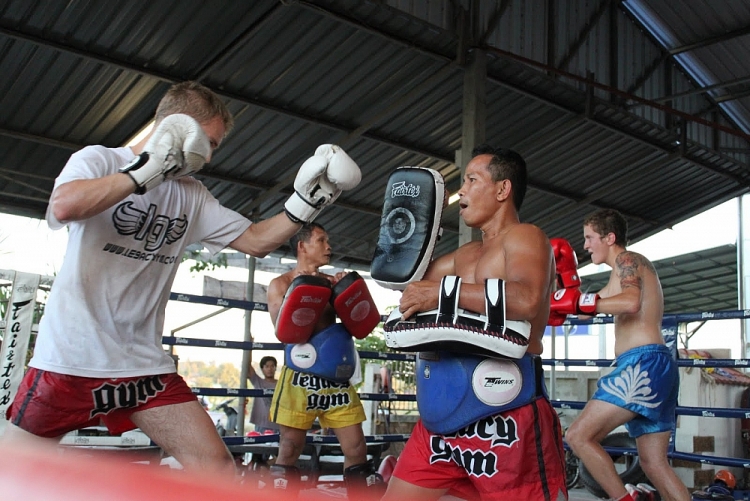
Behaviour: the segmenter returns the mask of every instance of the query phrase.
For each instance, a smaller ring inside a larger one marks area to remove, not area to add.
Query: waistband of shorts
[[[672,357],[672,352],[666,345],[662,344],[649,344],[632,348],[621,354],[617,357],[617,361],[623,358],[646,353],[662,353],[671,357]]]

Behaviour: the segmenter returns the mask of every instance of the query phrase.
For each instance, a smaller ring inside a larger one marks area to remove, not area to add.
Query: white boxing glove
[[[305,161],[299,170],[294,183],[295,193],[285,202],[285,212],[291,220],[297,223],[305,223],[313,221],[325,206],[332,204],[344,190],[349,190],[357,186],[361,179],[361,171],[355,162],[339,146],[327,144],[317,147],[314,156]]]
[[[326,172],[327,179],[340,190],[350,190],[357,186],[361,180],[361,172],[358,166],[348,155],[343,149],[336,145],[327,144],[319,146],[316,150],[315,155],[325,156],[329,162]]]
[[[146,144],[142,153],[127,165],[121,168],[120,172],[128,174],[133,180],[136,185],[136,194],[142,194],[154,188],[167,179],[174,179],[188,175],[198,171],[202,168],[211,152],[210,141],[198,122],[190,116],[183,114],[174,114],[166,117],[159,123]]]

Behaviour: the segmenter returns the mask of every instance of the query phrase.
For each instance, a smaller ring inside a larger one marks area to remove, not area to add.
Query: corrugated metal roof
[[[600,206],[615,207],[628,217],[633,242],[749,190],[748,137],[745,133],[743,82],[701,93],[697,86],[746,77],[741,36],[713,43],[691,54],[714,79],[702,81],[685,60],[668,54],[675,44],[654,34],[658,31],[677,33],[679,45],[695,43],[750,23],[750,12],[740,1],[720,0],[699,8],[685,0],[664,5],[658,1],[504,0],[491,1],[407,0],[347,2],[343,0],[235,2],[231,0],[122,2],[102,0],[9,0],[0,6],[0,211],[43,217],[53,182],[71,152],[87,144],[121,145],[149,121],[160,97],[172,82],[196,78],[225,98],[236,119],[236,127],[199,177],[223,204],[259,220],[280,211],[298,166],[322,143],[341,143],[363,169],[363,182],[319,217],[331,234],[337,266],[368,264],[376,241],[386,178],[399,165],[426,165],[442,172],[452,193],[461,183],[454,156],[461,146],[465,65],[479,49],[487,53],[486,141],[518,150],[528,161],[530,186],[521,217],[540,226],[550,235],[579,240],[582,217]],[[446,230],[437,254],[457,247],[458,212],[450,206],[443,219]]]

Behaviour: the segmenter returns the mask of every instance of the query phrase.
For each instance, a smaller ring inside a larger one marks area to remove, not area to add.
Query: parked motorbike
[[[216,408],[217,411],[223,411],[226,416],[226,424],[222,423],[221,419],[217,420],[216,428],[220,436],[236,436],[237,431],[238,417],[239,413],[238,410],[230,405],[237,398],[233,398],[220,403]]]

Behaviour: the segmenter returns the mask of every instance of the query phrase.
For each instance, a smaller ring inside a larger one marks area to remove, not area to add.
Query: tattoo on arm
[[[620,279],[620,285],[622,290],[632,287],[642,289],[642,283],[641,270],[647,269],[656,275],[654,267],[648,260],[641,255],[633,252],[625,251],[618,256],[616,260],[617,274]]]

